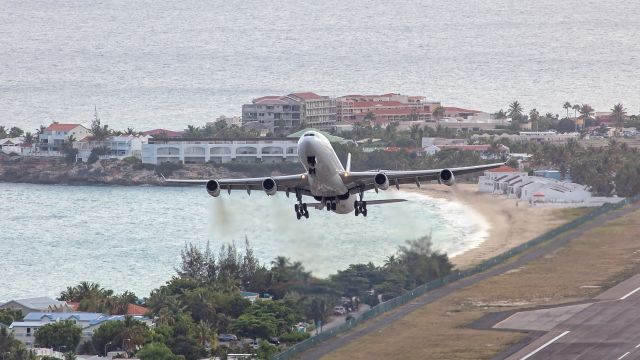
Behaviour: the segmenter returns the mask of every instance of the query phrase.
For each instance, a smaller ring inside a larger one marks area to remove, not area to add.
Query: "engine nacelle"
[[[277,185],[274,179],[272,178],[267,178],[263,180],[262,185],[263,189],[267,195],[271,196],[276,194],[277,190]]]
[[[452,186],[455,182],[455,178],[454,175],[451,170],[448,169],[444,169],[440,172],[439,177],[439,182],[448,186]]]
[[[209,180],[206,184],[206,188],[207,192],[210,196],[217,197],[220,195],[221,189],[219,182],[215,180]]]
[[[389,180],[385,173],[379,172],[381,173],[376,174],[374,178],[374,182],[376,187],[376,189],[387,190],[389,187]]]

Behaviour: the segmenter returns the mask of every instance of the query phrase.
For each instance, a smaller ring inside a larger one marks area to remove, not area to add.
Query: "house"
[[[14,321],[10,326],[10,328],[13,332],[16,339],[24,343],[29,348],[33,348],[35,340],[35,332],[41,327],[47,324],[60,321],[72,321],[78,326],[82,328],[89,326],[91,322],[106,315],[98,313],[68,312],[31,312],[24,316],[23,321]],[[87,340],[86,339],[83,333],[83,340]]]
[[[78,150],[78,158],[85,162],[87,161],[93,149],[102,147],[108,149],[108,153],[99,156],[100,159],[116,159],[121,160],[128,157],[132,157],[141,158],[142,148],[142,144],[148,141],[149,136],[119,135],[121,136],[113,136],[101,141],[95,140],[92,136],[88,136],[78,141],[74,142],[73,147]]]
[[[70,321],[82,329],[80,343],[91,340],[94,331],[108,321],[123,321],[126,315],[114,315],[112,316],[101,313],[78,312],[72,311],[70,312],[33,312],[29,313],[20,321],[13,322],[9,327],[13,332],[16,339],[24,343],[29,348],[33,347],[35,339],[35,332],[41,327],[47,324],[63,321]],[[149,326],[152,326],[152,320],[143,316],[133,316],[134,319],[143,322]]]
[[[71,309],[65,301],[60,301],[52,299],[48,297],[36,297],[34,298],[30,298],[11,300],[0,305],[0,309],[5,309],[20,310],[24,316],[25,315],[32,312],[47,311],[66,311]]]
[[[68,142],[69,138],[72,137],[77,140],[84,138],[90,135],[90,130],[80,124],[65,124],[54,122],[45,129],[39,136],[36,151],[38,155],[45,156],[62,156],[62,147],[64,143]]]
[[[31,145],[25,143],[24,137],[18,137],[14,138],[8,138],[0,139],[0,152],[7,154],[12,154],[12,153],[20,155],[26,155],[30,154],[31,150]]]

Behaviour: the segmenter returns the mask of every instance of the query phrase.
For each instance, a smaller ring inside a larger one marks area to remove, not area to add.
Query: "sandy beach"
[[[433,197],[461,202],[471,207],[484,218],[489,225],[489,237],[477,247],[455,256],[451,260],[459,269],[470,266],[497,255],[507,250],[531,239],[567,221],[566,216],[559,216],[561,209],[544,207],[533,207],[521,202],[516,206],[516,199],[511,199],[501,196],[477,192],[477,184],[457,184],[451,187],[432,184],[418,188],[414,186],[406,186],[402,189]]]

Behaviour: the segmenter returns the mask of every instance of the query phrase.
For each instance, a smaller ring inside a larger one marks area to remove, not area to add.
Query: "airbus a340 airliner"
[[[367,206],[406,201],[402,199],[392,199],[364,201],[364,192],[371,189],[386,190],[392,185],[398,188],[400,184],[415,183],[418,187],[422,181],[438,180],[442,184],[453,185],[455,176],[482,171],[498,167],[505,163],[500,163],[456,168],[407,171],[373,171],[351,172],[351,154],[348,155],[346,169],[342,165],[328,139],[318,131],[307,131],[300,138],[297,146],[299,159],[306,171],[302,174],[259,178],[205,180],[189,180],[167,179],[166,182],[181,183],[204,183],[209,196],[218,197],[224,189],[230,194],[232,190],[246,190],[249,195],[252,190],[262,190],[268,195],[274,195],[277,191],[285,192],[288,198],[291,193],[295,194],[297,201],[294,207],[297,218],[309,217],[308,206],[321,210],[325,208],[339,214],[345,214],[355,211],[355,215],[367,216]],[[303,196],[311,196],[318,202],[310,203],[303,203]]]

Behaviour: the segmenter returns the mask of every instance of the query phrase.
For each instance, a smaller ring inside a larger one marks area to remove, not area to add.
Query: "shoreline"
[[[436,186],[426,184],[419,188],[412,186],[406,186],[403,190],[440,199],[458,202],[468,207],[476,214],[484,220],[488,227],[477,231],[487,230],[484,240],[461,252],[453,254],[450,259],[456,268],[466,268],[498,255],[520,244],[532,239],[565,222],[562,218],[557,216],[559,209],[546,207],[531,207],[525,204],[518,206],[515,199],[511,199],[501,196],[476,192],[477,184],[457,184],[451,187],[440,185]]]

